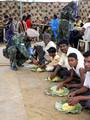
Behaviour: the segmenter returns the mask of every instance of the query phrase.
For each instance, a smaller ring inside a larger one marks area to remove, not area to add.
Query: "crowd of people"
[[[42,34],[43,34],[43,40],[40,42],[36,43],[32,45],[31,43],[32,39],[31,32],[31,27],[32,23],[30,14],[26,16],[28,17],[24,16],[23,15],[22,20],[19,21],[17,25],[17,29],[15,29],[15,25],[13,23],[13,19],[10,17],[6,16],[6,20],[8,21],[5,29],[7,44],[6,48],[3,51],[3,55],[8,58],[10,59],[10,66],[12,70],[17,70],[18,68],[23,66],[23,64],[26,60],[30,60],[30,64],[34,64],[38,66],[39,68],[44,69],[48,72],[50,72],[50,79],[52,79],[56,77],[57,76],[63,79],[64,80],[57,85],[57,89],[61,88],[64,86],[68,88],[71,92],[68,97],[70,106],[71,105],[73,105],[79,102],[83,106],[90,109],[90,80],[90,50],[89,50],[83,54],[77,49],[78,41],[83,38],[88,27],[90,27],[90,15],[88,18],[88,22],[84,24],[85,23],[82,23],[79,16],[75,19],[77,19],[74,25],[74,26],[73,30],[70,23],[71,22],[64,19],[65,20],[59,20],[55,14],[54,18],[49,22],[47,26],[44,30]],[[40,35],[39,34],[36,30],[35,36],[35,37]],[[53,39],[55,40],[52,40],[52,33],[53,35]]]

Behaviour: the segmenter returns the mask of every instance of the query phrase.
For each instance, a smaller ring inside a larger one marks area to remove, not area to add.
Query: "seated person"
[[[44,61],[44,57],[47,61],[48,59],[49,61],[50,57],[47,50],[51,47],[52,47],[56,48],[56,44],[52,41],[51,40],[51,35],[49,33],[45,33],[44,36],[44,44],[42,43],[39,44],[39,43],[35,45],[34,46],[34,47],[36,51],[36,53],[38,57],[38,59],[37,59],[35,60],[34,58],[34,63],[38,64],[38,61],[41,61],[39,59],[42,59],[42,56]],[[42,55],[43,53],[43,57]],[[42,47],[42,45],[43,45],[43,46]],[[39,55],[40,56],[38,56],[38,55]]]
[[[70,75],[67,79],[62,82],[59,83],[57,88],[59,88],[65,86],[69,88],[80,88],[83,84],[85,75],[84,68],[84,64],[81,66],[78,62],[77,55],[74,53],[70,53],[68,56],[68,62],[70,66],[71,67],[69,71],[70,71]]]
[[[84,62],[86,73],[85,80],[83,86],[79,89],[70,93],[68,97],[69,97],[69,104],[72,105],[79,103],[84,107],[90,109],[90,50],[86,52],[85,51],[84,58],[85,56]]]
[[[44,51],[42,46],[36,45],[38,46],[34,46],[34,53],[32,57],[32,63],[39,66],[40,67],[44,67],[46,59],[45,60],[44,54],[45,56],[45,51]]]
[[[51,79],[55,77],[58,72],[59,74],[59,71],[60,67],[64,67],[68,69],[70,69],[70,65],[68,63],[68,57],[67,56],[71,53],[76,53],[78,61],[78,63],[81,67],[84,63],[84,58],[80,51],[74,48],[69,46],[69,44],[67,40],[61,40],[59,44],[61,52],[62,52],[62,55],[60,56],[60,60],[57,66],[54,71],[54,72],[51,73],[50,77]]]
[[[48,64],[47,62],[46,70],[48,71],[52,71],[54,68],[58,63],[60,59],[60,57],[61,56],[57,55],[56,50],[54,47],[50,47],[47,51],[48,51],[50,58],[50,60]]]
[[[48,51],[47,50],[51,47],[55,47],[56,49],[56,44],[52,41],[51,36],[48,32],[45,32],[43,35],[43,41],[39,42],[36,42],[35,45],[34,43],[32,47],[37,46],[42,46],[44,51],[45,51],[45,54],[48,54]]]
[[[56,44],[51,40],[51,35],[48,33],[44,33],[44,38],[45,48],[44,49],[46,54],[48,54],[48,51],[47,50],[51,47],[52,47],[56,48]]]

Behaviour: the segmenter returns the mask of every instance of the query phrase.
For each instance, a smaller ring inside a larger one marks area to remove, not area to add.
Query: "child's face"
[[[54,57],[55,55],[55,53],[49,53],[50,58],[51,57]]]
[[[68,58],[68,62],[70,66],[71,67],[76,67],[78,62],[78,60],[72,57],[70,57]]]

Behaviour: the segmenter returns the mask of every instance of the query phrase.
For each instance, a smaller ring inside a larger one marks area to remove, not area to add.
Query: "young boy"
[[[72,105],[79,103],[84,107],[90,109],[90,50],[88,51],[84,54],[85,59],[84,60],[84,64],[86,72],[85,80],[83,86],[79,89],[75,91],[70,93],[69,96],[69,104]]]
[[[85,76],[85,74],[84,70],[85,72],[84,68],[84,64],[82,65],[78,63],[78,59],[76,54],[74,53],[70,53],[68,56],[68,62],[70,66],[71,67],[69,71],[70,71],[70,76],[68,78],[58,85],[58,88],[64,86],[65,86],[69,88],[80,88],[83,84]]]
[[[60,59],[60,57],[61,56],[57,55],[55,47],[51,47],[46,51],[48,51],[50,58],[50,60],[47,66],[46,67],[47,72],[48,71],[52,71],[54,68],[58,63]]]

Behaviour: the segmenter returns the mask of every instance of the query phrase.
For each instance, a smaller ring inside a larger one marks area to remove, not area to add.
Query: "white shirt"
[[[46,70],[49,71],[53,70],[55,65],[57,65],[60,59],[60,56],[56,54],[56,56],[54,58],[50,57],[51,62],[46,66]]]
[[[47,50],[51,47],[52,47],[56,48],[56,44],[52,41],[51,41],[46,45],[45,49],[44,49],[47,54]]]
[[[86,40],[90,41],[90,22],[89,22],[85,24],[84,24],[83,28],[85,28],[85,30],[84,34],[83,39]]]
[[[84,86],[90,89],[90,71],[88,72],[87,72],[85,77]]]
[[[84,58],[80,51],[75,48],[69,47],[67,53],[68,54],[64,54],[64,52],[61,56],[59,63],[59,65],[63,65],[61,66],[68,68],[66,69],[70,69],[70,67],[68,63],[68,57],[67,56],[71,53],[76,53],[78,60],[79,67],[80,65],[83,69],[84,67]]]
[[[90,22],[88,22],[84,24],[83,27],[83,28],[88,29],[86,28],[90,26]]]
[[[32,44],[31,43],[32,47],[37,46],[43,46],[41,47],[45,48],[45,44],[44,41],[40,41],[42,42],[36,42]]]
[[[45,58],[48,60],[50,60],[50,57],[47,50],[51,47],[52,47],[56,48],[56,44],[52,41],[51,41],[44,47],[46,48],[43,48],[45,52]]]
[[[48,53],[47,50],[51,47],[52,47],[56,48],[56,44],[52,41],[50,41],[45,47],[45,45],[44,41],[40,41],[42,42],[37,42],[32,45],[32,47],[36,45],[37,46],[38,45],[42,46],[44,51],[47,53]]]
[[[62,53],[60,57],[60,60],[58,64],[62,66],[63,67],[67,67],[68,68],[69,67],[67,61],[67,55],[63,53]]]
[[[60,59],[60,56],[56,54],[56,56],[54,58],[50,57],[51,62],[47,65],[53,66],[57,65]]]
[[[36,47],[38,45],[42,46],[44,51],[45,51],[45,58],[48,60],[50,60],[50,57],[47,50],[51,47],[52,47],[56,48],[56,44],[52,41],[50,41],[45,47],[45,45],[44,41],[40,42],[37,42],[32,45],[33,48],[36,44]]]
[[[79,65],[81,64],[77,64],[76,69],[74,67],[73,69],[78,76],[80,77],[80,69],[85,67],[83,66],[85,65],[81,66]]]

